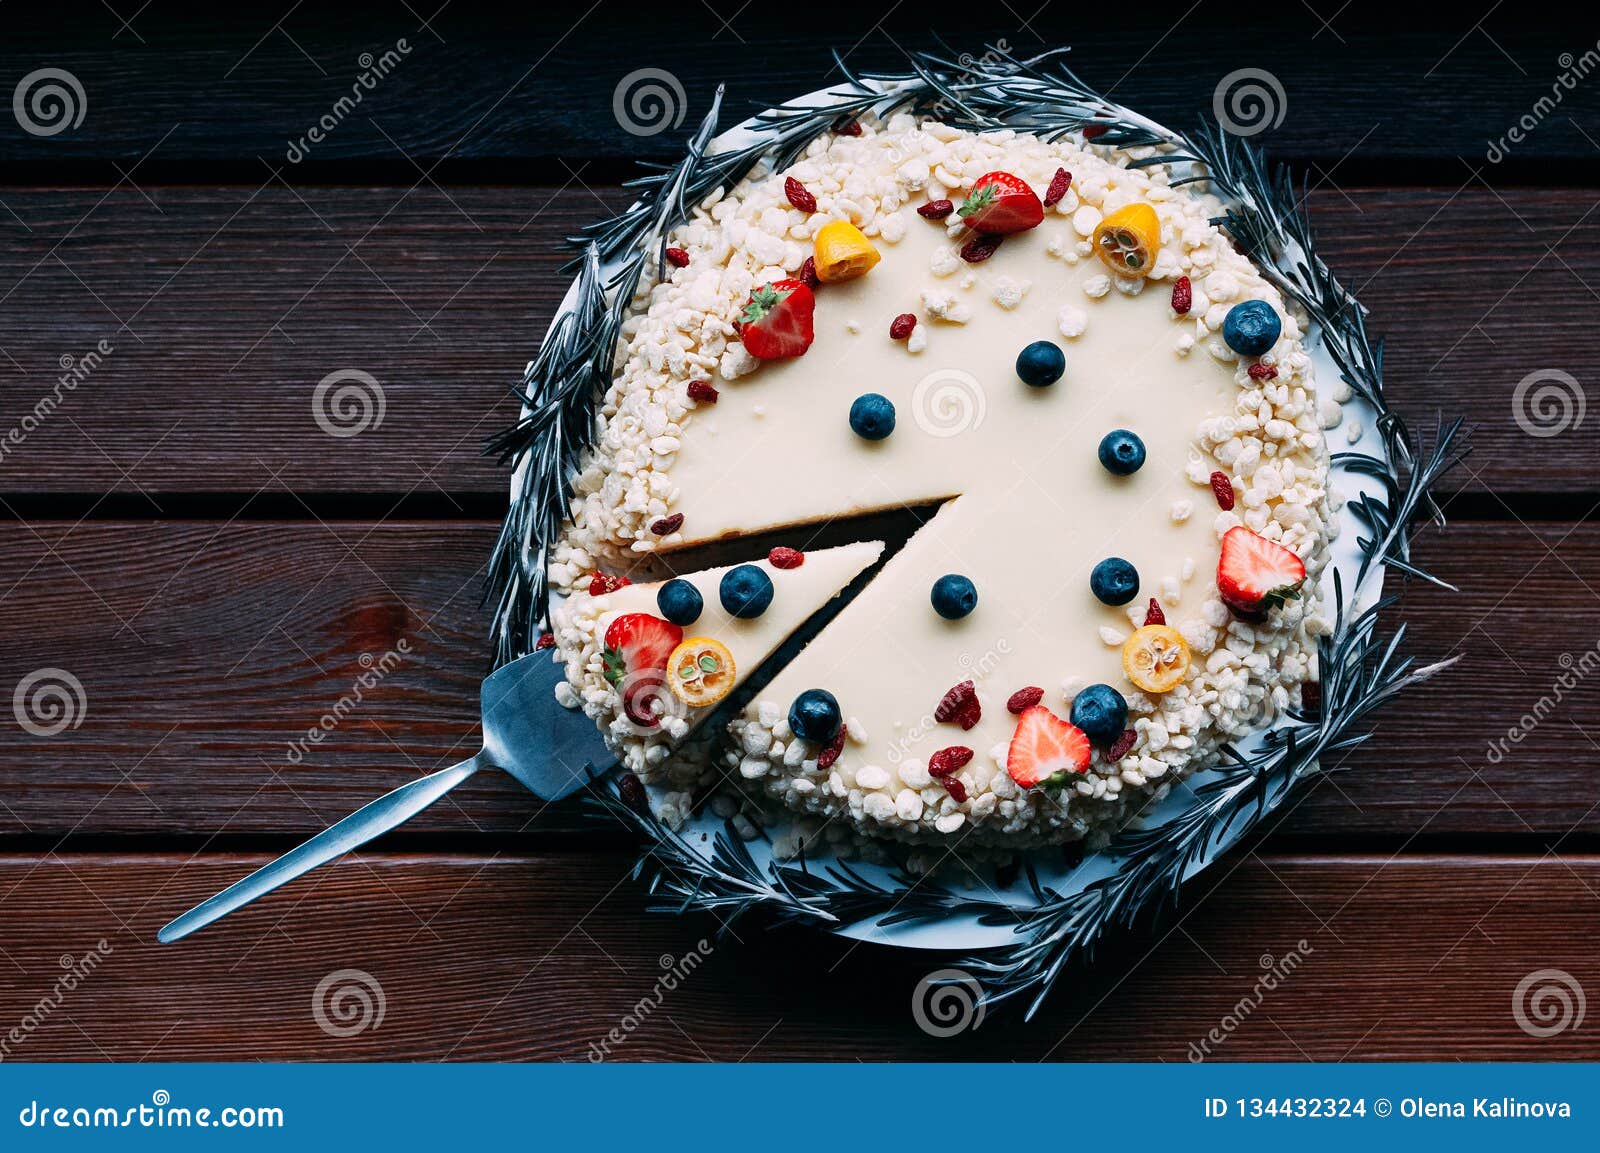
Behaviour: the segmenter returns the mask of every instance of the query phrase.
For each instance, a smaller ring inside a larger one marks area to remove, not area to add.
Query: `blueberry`
[[[932,586],[931,595],[932,606],[941,617],[952,620],[960,619],[971,613],[976,606],[978,598],[976,588],[971,580],[959,574],[947,574],[938,579]]]
[[[1145,462],[1146,450],[1143,442],[1135,433],[1125,429],[1115,429],[1101,439],[1098,450],[1098,459],[1105,469],[1115,475],[1126,476],[1138,471]]]
[[[851,406],[849,418],[851,428],[860,437],[873,441],[885,439],[894,431],[896,420],[894,404],[882,394],[868,393],[857,398]]]
[[[1230,348],[1241,355],[1260,356],[1271,349],[1281,334],[1281,321],[1273,308],[1263,300],[1249,300],[1236,305],[1226,314],[1223,327],[1224,340]]]
[[[724,610],[734,617],[745,619],[757,618],[769,607],[773,596],[773,585],[771,579],[764,570],[754,565],[741,565],[730,570],[722,577],[719,589],[720,602]]]
[[[691,624],[699,618],[703,609],[703,597],[694,585],[684,579],[673,579],[663,585],[657,593],[657,605],[662,616],[671,623],[682,626]]]
[[[1126,727],[1128,712],[1126,700],[1120,692],[1106,684],[1093,684],[1080,691],[1074,698],[1071,710],[1071,722],[1085,733],[1091,742],[1100,745],[1110,745],[1120,737]]]
[[[795,699],[788,713],[788,723],[794,734],[802,739],[815,743],[826,743],[834,739],[842,728],[842,716],[839,704],[834,695],[824,689],[811,689],[803,692]]]
[[[1116,606],[1127,604],[1136,597],[1139,587],[1139,578],[1136,568],[1129,562],[1117,556],[1100,561],[1091,572],[1090,581],[1091,592],[1103,603]]]
[[[1018,356],[1016,362],[1016,373],[1023,382],[1032,387],[1045,387],[1053,384],[1063,377],[1066,365],[1064,353],[1057,345],[1050,341],[1040,340],[1027,345]]]

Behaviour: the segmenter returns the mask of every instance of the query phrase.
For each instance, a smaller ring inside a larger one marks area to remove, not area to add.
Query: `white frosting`
[[[566,664],[567,680],[558,698],[570,707],[580,707],[605,728],[608,739],[630,769],[652,779],[664,756],[650,751],[659,747],[664,753],[682,741],[710,709],[668,708],[657,729],[645,730],[625,717],[620,693],[603,675],[602,653],[606,630],[616,617],[630,612],[658,615],[657,594],[663,582],[633,584],[598,597],[576,592],[557,612],[555,623],[559,653]],[[879,558],[885,546],[880,542],[862,542],[807,553],[800,567],[780,570],[764,559],[755,563],[774,581],[773,601],[758,618],[735,618],[721,607],[718,590],[721,579],[731,565],[681,575],[700,591],[704,603],[700,618],[683,628],[684,636],[709,637],[726,645],[735,662],[734,692],[782,643]],[[670,694],[661,696],[662,705],[672,705]]]
[[[1317,402],[1297,321],[1274,290],[1207,221],[1215,206],[1165,186],[1161,169],[1125,170],[1073,145],[999,133],[977,137],[897,116],[886,131],[819,142],[792,172],[818,197],[819,212],[808,217],[785,205],[780,178],[757,180],[706,204],[675,238],[692,260],[642,300],[616,382],[603,407],[600,446],[578,481],[573,528],[551,571],[558,583],[581,583],[596,562],[904,505],[948,502],[823,634],[794,660],[735,725],[729,767],[789,807],[904,839],[966,837],[1011,844],[1102,835],[1227,738],[1242,734],[1285,705],[1314,668],[1314,638],[1327,627],[1310,597],[1253,626],[1231,619],[1213,585],[1220,534],[1241,523],[1299,553],[1316,581],[1329,534],[1323,428],[1339,426]],[[1066,716],[1071,692],[1101,680],[1127,696],[1139,742],[1117,765],[1097,754],[1091,772],[1063,795],[1022,791],[1004,774],[1004,753],[1015,725],[1004,701],[1023,685],[1046,688],[1045,704]],[[849,219],[877,241],[883,260],[865,278],[817,290],[816,340],[803,357],[762,364],[745,355],[729,324],[750,288],[800,266],[815,230],[829,219]],[[1040,192],[1061,164],[1074,174],[1073,187],[1037,229],[1008,238],[986,263],[951,263],[961,224],[921,220],[914,209],[998,168],[1024,176]],[[1122,674],[1118,645],[1154,596],[1194,651],[1189,682],[1158,700],[1137,692]],[[1083,240],[1105,214],[1137,199],[1154,205],[1162,223],[1162,249],[1149,282],[1110,277]],[[817,769],[816,751],[789,737],[782,718],[795,694],[813,686],[832,690],[848,715],[852,741],[830,771]],[[1284,319],[1284,336],[1264,359],[1277,379],[1256,382],[1219,334],[1231,301],[1267,299]],[[1088,570],[1110,555],[1128,558],[1142,575],[1133,606],[1108,608],[1089,593]],[[897,431],[880,443],[856,438],[846,422],[850,401],[866,391],[884,393],[897,405]],[[1014,375],[1016,353],[1039,339],[1060,343],[1068,362],[1062,381],[1030,389]],[[941,620],[928,604],[931,584],[947,571],[968,575],[979,590],[978,610],[958,622]],[[1095,457],[1101,436],[1128,427],[1144,439],[1149,459],[1133,477],[1111,477]],[[977,682],[984,718],[971,732],[931,720],[943,691],[966,678]],[[925,768],[931,753],[950,744],[974,748],[960,803]],[[1237,507],[1220,513],[1206,479],[1218,468],[1232,477]],[[686,400],[687,381],[711,378],[722,393],[714,410]],[[1169,308],[1171,279],[1191,276],[1194,307],[1181,318]],[[891,319],[917,312],[916,346],[888,338]],[[685,514],[681,530],[662,541],[647,526],[670,511]]]

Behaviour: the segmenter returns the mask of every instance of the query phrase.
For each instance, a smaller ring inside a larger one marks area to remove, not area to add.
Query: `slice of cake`
[[[793,549],[774,549],[769,557],[754,563],[713,568],[653,583],[623,584],[602,577],[595,590],[575,592],[556,612],[555,639],[567,672],[567,682],[558,696],[567,707],[580,707],[600,725],[623,764],[650,781],[669,755],[716,706],[736,691],[778,648],[880,557],[885,546],[876,540],[803,553]]]

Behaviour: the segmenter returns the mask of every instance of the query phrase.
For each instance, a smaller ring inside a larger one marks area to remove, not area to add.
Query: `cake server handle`
[[[162,944],[177,941],[334,858],[352,850],[408,820],[489,764],[481,751],[472,758],[403,785],[373,801],[277,859],[269,863],[168,923],[157,934]]]

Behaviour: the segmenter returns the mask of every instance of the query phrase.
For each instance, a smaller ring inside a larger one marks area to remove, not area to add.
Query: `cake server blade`
[[[569,795],[616,762],[593,721],[580,711],[566,709],[555,700],[554,689],[565,673],[548,653],[538,652],[515,660],[487,677],[479,690],[484,747],[472,758],[396,788],[168,923],[158,932],[158,940],[167,944],[189,935],[324,863],[354,849],[416,815],[484,767],[503,769],[544,801],[555,801]]]

